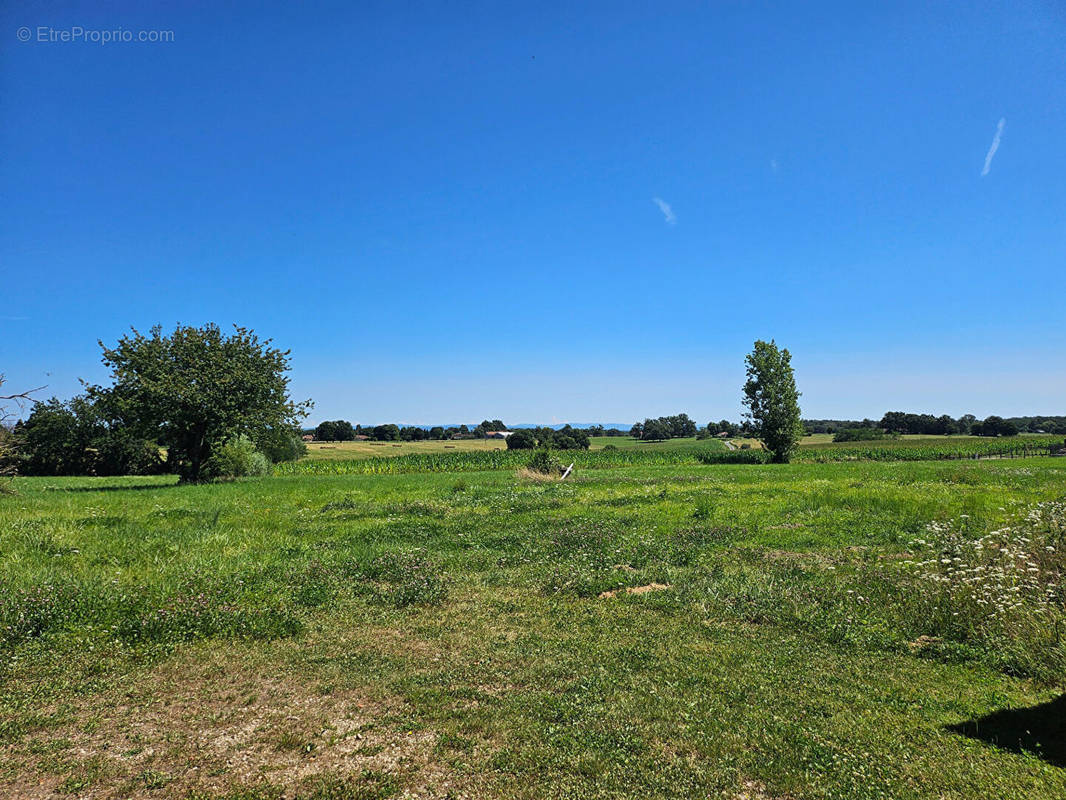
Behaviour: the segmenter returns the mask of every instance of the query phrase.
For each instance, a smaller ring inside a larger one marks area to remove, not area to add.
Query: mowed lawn
[[[526,481],[509,472],[268,478],[205,486],[175,486],[171,478],[19,479],[16,494],[0,496],[0,646],[0,797],[372,798],[377,797],[1053,798],[1066,796],[1063,744],[1041,732],[1062,720],[1062,677],[982,651],[917,639],[924,620],[889,616],[861,597],[877,597],[929,523],[963,519],[974,536],[1010,524],[1035,504],[1066,496],[1066,458],[1009,461],[644,467],[579,471],[565,482]]]

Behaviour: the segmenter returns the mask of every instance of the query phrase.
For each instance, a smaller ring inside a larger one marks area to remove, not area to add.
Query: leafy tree
[[[295,404],[288,395],[289,352],[270,347],[271,340],[260,341],[251,330],[234,325],[234,334],[225,336],[217,325],[209,324],[203,327],[177,326],[172,334],[164,335],[160,326],[153,327],[147,336],[134,330],[111,349],[101,343],[104,364],[110,368],[114,385],[109,389],[91,387],[91,396],[107,395],[122,420],[137,434],[156,440],[168,450],[168,464],[186,482],[200,481],[202,467],[216,448],[243,434],[254,440],[266,429],[296,426],[311,406],[310,400]]]
[[[64,403],[55,398],[36,404],[29,418],[17,426],[14,433],[22,455],[21,470],[32,475],[102,475],[150,474],[160,469],[161,461],[158,446],[136,435],[109,416],[106,400],[95,400],[83,395]]]
[[[430,439],[437,440],[443,440],[445,437],[445,431],[443,427],[439,426],[434,426],[429,430],[428,435]]]
[[[774,463],[787,463],[804,433],[798,401],[800,394],[796,388],[790,353],[787,349],[779,349],[773,339],[769,343],[757,339],[752,352],[745,358],[747,379],[743,388],[745,405],[757,436],[765,448],[770,452]]]
[[[537,445],[537,440],[533,432],[527,429],[519,429],[512,433],[507,439],[507,449],[512,450],[533,450]]]
[[[314,433],[316,440],[323,441],[353,441],[356,433],[351,423],[345,420],[336,420],[334,421],[324,421],[317,426]]]
[[[665,418],[649,419],[645,420],[642,427],[642,439],[646,441],[659,441],[671,438],[671,429],[668,422]]]
[[[372,438],[377,441],[396,441],[400,439],[400,430],[398,426],[394,424],[379,425],[374,427],[372,433]]]

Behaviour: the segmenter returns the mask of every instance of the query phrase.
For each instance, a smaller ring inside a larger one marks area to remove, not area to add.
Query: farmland
[[[506,449],[506,442],[501,440],[473,439],[462,440],[439,440],[412,442],[382,442],[360,441],[330,442],[311,442],[307,444],[308,450],[307,458],[315,459],[344,460],[348,459],[389,457],[415,454],[465,452],[480,452]]]
[[[894,798],[1049,797],[1066,795],[1061,702],[1066,655],[1056,632],[1062,607],[1040,600],[1021,577],[1019,606],[994,617],[959,595],[928,553],[948,544],[964,559],[973,540],[1062,542],[1066,459],[879,461],[761,465],[700,463],[699,455],[731,457],[716,441],[696,447],[582,453],[573,480],[538,482],[517,478],[509,452],[415,453],[392,459],[306,460],[270,478],[177,487],[173,478],[23,478],[0,501],[0,664],[0,796],[261,798],[292,797],[561,797]],[[1062,566],[1043,550],[1030,556],[1043,579]]]

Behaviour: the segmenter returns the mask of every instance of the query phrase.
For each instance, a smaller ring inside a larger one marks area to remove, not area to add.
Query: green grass
[[[1011,525],[1033,505],[1066,495],[1066,459],[701,466],[689,451],[630,451],[588,457],[567,482],[525,482],[508,461],[495,470],[438,471],[292,475],[206,486],[176,486],[172,478],[19,479],[16,495],[0,497],[0,744],[0,795],[18,796],[41,784],[65,791],[210,798],[275,797],[282,789],[307,797],[396,797],[421,788],[480,797],[707,797],[890,798],[1050,797],[1066,795],[1066,773],[1047,740],[997,747],[953,729],[993,713],[1054,702],[1063,693],[1062,646],[1033,637],[1028,648],[952,626],[914,598],[904,564],[929,524],[963,519],[970,538]],[[668,590],[600,599],[600,592],[654,583]]]

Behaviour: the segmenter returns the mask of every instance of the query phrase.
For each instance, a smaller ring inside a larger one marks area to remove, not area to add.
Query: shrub
[[[295,461],[307,455],[307,447],[298,431],[285,428],[270,429],[260,437],[257,443],[259,449],[271,463],[277,463]]]
[[[228,441],[214,452],[202,468],[203,476],[212,479],[226,479],[249,476],[261,476],[269,473],[270,466],[266,456],[259,452],[248,438],[242,435]]]
[[[527,466],[531,471],[548,475],[559,474],[562,470],[562,465],[559,459],[550,448],[540,448],[534,452],[534,454]]]

